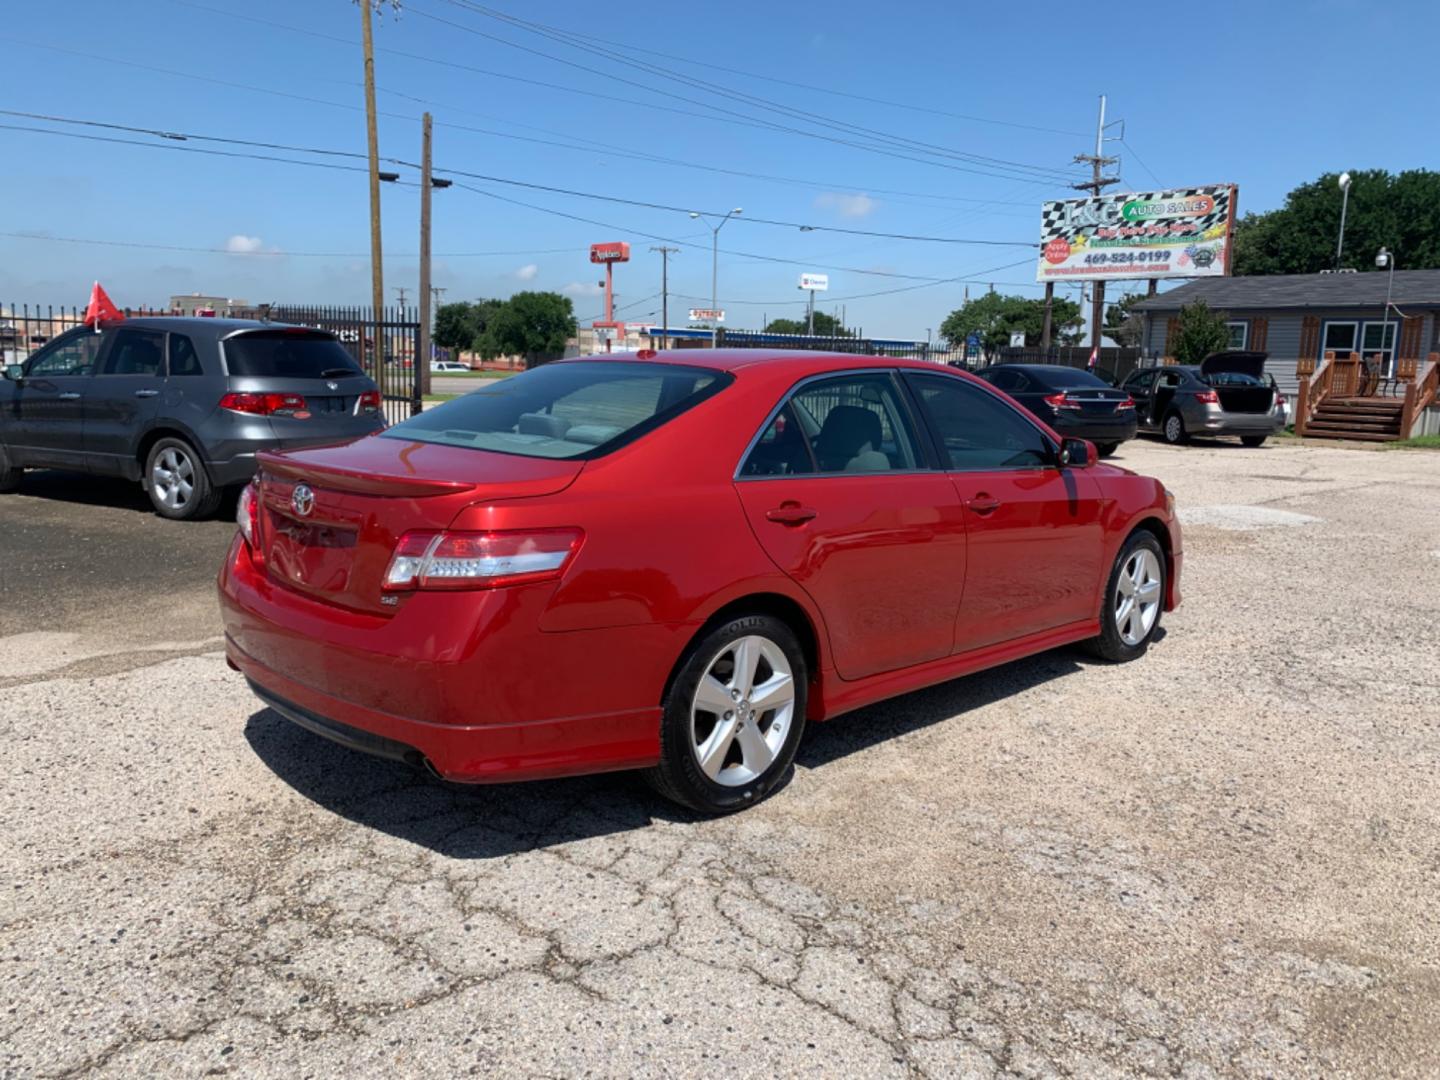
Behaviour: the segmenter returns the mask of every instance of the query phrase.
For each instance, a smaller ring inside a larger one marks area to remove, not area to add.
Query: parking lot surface
[[[0,1071],[5,1075],[788,1076],[1436,1076],[1440,1063],[1440,455],[1277,444],[1255,451],[1217,444],[1172,448],[1143,440],[1123,447],[1118,462],[1163,478],[1187,520],[1185,603],[1143,661],[1114,668],[1062,650],[860,711],[809,731],[792,782],[762,806],[726,820],[697,820],[656,799],[629,775],[470,789],[448,788],[317,739],[263,709],[221,659],[212,581],[233,527],[168,523],[149,514],[134,487],[43,473],[0,502],[0,715],[6,781],[0,789]]]

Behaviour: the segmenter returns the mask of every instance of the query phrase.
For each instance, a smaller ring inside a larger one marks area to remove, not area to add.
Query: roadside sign
[[[725,310],[709,309],[689,309],[689,322],[700,322],[723,323],[725,319]]]
[[[590,262],[599,264],[630,261],[630,245],[626,242],[608,242],[592,244],[590,250]]]
[[[799,288],[803,290],[822,291],[828,290],[828,274],[808,273],[800,274]]]
[[[1025,345],[1025,338],[1026,336],[1024,331],[1013,331],[1010,335],[1009,345],[1013,348],[1023,348]]]

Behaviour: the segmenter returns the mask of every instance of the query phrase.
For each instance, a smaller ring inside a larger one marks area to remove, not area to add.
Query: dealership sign
[[[1222,276],[1230,273],[1237,190],[1232,184],[1142,193],[1115,193],[1092,198],[1043,203],[1037,281],[1055,281]]]
[[[828,290],[828,275],[807,272],[800,275],[799,288],[803,290],[820,291]]]
[[[689,321],[696,322],[724,323],[725,319],[725,310],[707,309],[689,309]]]

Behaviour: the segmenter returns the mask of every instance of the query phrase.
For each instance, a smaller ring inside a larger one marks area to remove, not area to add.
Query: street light
[[[1352,180],[1349,172],[1343,172],[1338,179],[1339,186],[1343,193],[1342,202],[1342,209],[1334,268],[1337,272],[1341,267],[1345,224],[1348,207],[1348,195]]]
[[[743,208],[737,207],[726,214],[717,225],[710,226],[708,221],[704,221],[712,229],[712,348],[718,347],[718,320],[713,317],[718,311],[718,233],[725,223],[732,217],[743,213]],[[702,215],[698,212],[689,212],[690,219],[702,219]]]
[[[1386,298],[1381,343],[1381,347],[1385,352],[1387,363],[1387,376],[1392,374],[1393,363],[1390,361],[1393,354],[1388,348],[1389,334],[1389,321],[1395,264],[1394,256],[1383,245],[1376,257],[1375,263],[1378,269],[1388,269],[1387,294]]]

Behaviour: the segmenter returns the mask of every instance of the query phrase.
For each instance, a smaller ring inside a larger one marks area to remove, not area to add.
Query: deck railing
[[[1440,397],[1440,353],[1431,353],[1426,361],[1419,369],[1415,378],[1406,383],[1400,432],[1402,439],[1411,437],[1415,424],[1422,412]]]
[[[1336,352],[1330,351],[1325,353],[1322,361],[1309,374],[1300,374],[1294,426],[1296,434],[1303,436],[1307,426],[1324,399],[1331,391],[1337,364]],[[1355,365],[1358,371],[1358,357]]]

